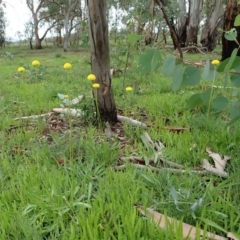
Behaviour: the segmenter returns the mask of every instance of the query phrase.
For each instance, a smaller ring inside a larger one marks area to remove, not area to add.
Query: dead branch
[[[22,117],[16,118],[13,120],[27,119],[37,119],[42,117],[49,116],[54,113],[50,112],[48,113],[37,115],[24,116]]]
[[[207,53],[202,51],[207,51],[207,48],[205,47],[199,47],[192,45],[194,46],[188,46],[180,49],[183,51],[185,52],[183,53],[190,52],[188,51],[194,50],[194,51],[205,55]]]
[[[183,238],[190,238],[191,240],[195,240],[199,234],[200,236],[204,236],[204,239],[208,238],[214,240],[226,240],[228,239],[213,233],[202,230],[186,223],[184,223],[173,218],[166,216],[165,215],[155,211],[153,209],[149,208],[145,208],[141,206],[137,206],[137,208],[143,215],[151,218],[161,229],[173,231],[175,234],[181,225]]]
[[[138,121],[131,118],[125,117],[126,116],[117,115],[117,117],[118,121],[123,122],[129,123],[130,124],[134,126],[139,126],[145,128],[147,128],[147,125],[144,123]]]
[[[129,165],[135,168],[140,169],[149,169],[153,171],[160,172],[169,171],[167,172],[174,173],[195,173],[199,175],[204,175],[209,174],[209,172],[204,170],[200,171],[196,170],[186,170],[170,168],[158,168],[148,165],[144,165],[129,163]],[[119,166],[112,166],[111,168],[114,170],[122,170],[126,168],[126,165],[121,165]]]
[[[219,170],[211,165],[208,161],[207,159],[203,159],[203,167],[206,171],[210,172],[215,175],[226,178],[228,177],[228,173],[224,171]]]

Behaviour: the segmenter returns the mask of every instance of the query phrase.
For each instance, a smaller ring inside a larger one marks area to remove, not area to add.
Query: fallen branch
[[[119,115],[117,115],[117,117],[118,121],[123,122],[125,122],[131,124],[133,126],[139,126],[145,128],[147,128],[147,125],[146,124],[139,121],[135,120],[134,119]]]
[[[215,168],[219,170],[219,171],[223,171],[223,173],[226,166],[228,160],[229,161],[231,158],[228,156],[224,156],[223,158],[219,155],[221,154],[216,153],[211,151],[210,148],[206,148],[206,151],[210,157],[214,160]]]
[[[226,178],[228,177],[228,173],[224,171],[219,170],[211,165],[208,161],[207,159],[203,159],[203,168],[207,171],[213,173],[215,175]]]
[[[181,169],[167,168],[158,168],[148,165],[149,166],[145,165],[137,164],[130,163],[129,165],[136,168],[141,169],[151,169],[149,170],[160,172],[167,171],[171,173],[195,173],[199,175],[204,175],[209,174],[209,172],[204,170],[200,171],[196,170],[185,170]],[[122,170],[126,168],[126,165],[122,165],[118,166],[115,166],[111,167],[112,169],[117,170]]]
[[[190,46],[186,46],[188,47],[184,47],[180,49],[185,52],[185,53],[192,50],[195,50],[195,52],[198,52],[202,54],[206,54],[206,53],[202,51],[207,51],[207,48],[206,47],[202,47]]]
[[[171,167],[176,168],[176,170],[178,169],[182,169],[186,168],[184,166],[171,161],[160,158],[159,161],[160,161],[164,164],[162,165],[167,165]],[[140,162],[145,163],[146,161],[146,160],[140,157],[131,156],[129,157],[120,157],[120,160],[124,162],[128,161],[133,162]],[[151,158],[147,159],[147,162],[154,162],[155,159],[154,158]]]
[[[144,215],[151,218],[161,229],[172,231],[176,233],[180,232],[179,229],[181,226],[182,232],[181,230],[183,238],[188,238],[192,240],[194,240],[198,237],[200,236],[204,237],[204,239],[208,238],[214,240],[226,240],[228,239],[213,233],[202,230],[186,223],[184,223],[173,218],[166,216],[165,215],[155,211],[153,209],[149,208],[145,209],[141,206],[137,206],[137,209]]]
[[[54,113],[50,112],[48,113],[37,115],[24,116],[22,117],[16,118],[13,120],[27,119],[37,119],[42,117],[49,116]]]

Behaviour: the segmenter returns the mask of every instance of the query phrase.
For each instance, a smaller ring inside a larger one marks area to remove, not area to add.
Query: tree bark
[[[179,55],[181,60],[182,58],[183,60],[183,53],[182,53],[179,41],[178,36],[176,32],[176,30],[172,21],[168,18],[167,13],[164,6],[165,2],[164,0],[155,0],[155,2],[160,8],[162,12],[167,25],[169,27],[170,33],[174,46],[175,49],[178,49]]]
[[[237,0],[227,0],[226,8],[224,16],[224,26],[223,30],[226,31],[228,31],[234,28],[234,23],[236,16],[240,13],[239,9],[238,2]],[[223,32],[222,39],[222,61],[230,57],[232,52],[234,49],[239,47],[237,43],[234,41],[229,41],[224,37],[224,33]],[[240,27],[235,27],[235,28],[237,32],[237,41],[240,42]],[[238,54],[236,55],[240,56],[240,52],[238,49]]]
[[[223,27],[219,24],[222,24],[223,10],[223,6],[222,1],[218,0],[213,0],[209,3],[208,1],[206,6],[208,10],[209,8],[209,13],[208,15],[202,31],[201,39],[200,43],[202,44],[202,47],[206,47],[208,50],[209,51],[213,51],[215,48],[217,43],[218,29],[220,26],[221,28]]]
[[[189,11],[187,11],[186,6],[186,0],[178,0],[181,12],[181,16],[178,20],[178,28],[177,30],[180,42],[181,47],[185,47],[186,46],[187,34],[187,28],[189,20]]]
[[[109,45],[108,30],[108,25],[106,15],[106,0],[85,0],[88,8],[89,20],[89,34],[91,46],[91,51],[92,73],[97,77],[96,81],[100,84],[100,88],[97,89],[97,96],[95,96],[95,92],[93,90],[94,98],[97,98],[97,107],[99,111],[101,120],[104,122],[108,121],[111,122],[117,122],[117,111],[114,99],[111,82],[110,69]]]
[[[197,45],[198,39],[197,39],[199,28],[199,26],[201,14],[203,2],[203,0],[197,0],[199,1],[194,0],[190,0],[189,2],[190,6],[189,21],[188,29],[187,32],[187,36],[186,45],[189,46],[193,45]]]

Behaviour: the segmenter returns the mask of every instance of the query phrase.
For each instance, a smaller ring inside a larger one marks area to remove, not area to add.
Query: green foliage
[[[200,81],[201,77],[201,73],[199,69],[195,67],[191,66],[187,66],[185,69],[183,76],[183,78],[182,83],[186,86],[192,86],[197,85]]]
[[[231,30],[224,33],[224,37],[228,40],[231,41],[235,41],[235,40],[237,36],[237,32],[235,28],[231,29]]]
[[[237,15],[234,21],[234,26],[236,27],[240,26],[240,15]]]
[[[161,63],[161,54],[159,49],[149,49],[151,50],[147,50],[147,52],[141,56],[140,57],[139,61],[138,68],[141,73],[149,73],[154,71],[158,69]]]
[[[237,56],[238,50],[237,48],[233,50],[230,58],[226,59],[220,63],[217,59],[211,62],[207,59],[202,73],[199,68],[192,66],[186,66],[179,64],[176,65],[177,59],[172,55],[167,55],[163,61],[159,49],[154,50],[154,49],[149,50],[140,57],[139,62],[139,71],[142,73],[149,73],[158,69],[159,66],[162,65],[162,72],[165,77],[172,77],[172,90],[176,92],[182,87],[192,87],[200,84],[201,79],[209,81],[212,81],[210,88],[205,90],[201,93],[194,93],[187,102],[187,108],[192,109],[197,107],[206,105],[208,106],[207,115],[207,122],[210,114],[210,107],[216,111],[222,111],[231,105],[229,113],[235,119],[229,123],[234,123],[236,119],[239,119],[238,114],[233,114],[233,108],[236,108],[237,103],[233,100],[238,96],[238,89],[234,89],[231,97],[226,96],[226,88],[228,85],[230,74],[230,81],[233,88],[240,88],[240,57]],[[234,28],[229,31],[224,33],[225,38],[230,41],[236,41],[237,33],[236,29]],[[216,80],[219,86],[219,79],[223,79],[223,75],[220,76],[219,73],[224,74],[224,80],[219,87],[215,87]],[[240,26],[240,15],[238,15],[235,20],[235,26]],[[232,106],[231,103],[235,103]]]
[[[141,37],[137,34],[131,33],[127,35],[127,40],[130,45],[132,45],[132,46],[136,44],[140,38]]]

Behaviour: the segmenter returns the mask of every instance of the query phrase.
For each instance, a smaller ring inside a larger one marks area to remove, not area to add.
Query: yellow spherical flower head
[[[69,63],[65,63],[63,67],[65,67],[63,68],[67,70],[72,68],[72,65]]]
[[[96,83],[91,85],[93,86],[92,87],[97,89],[100,88],[100,84]]]
[[[126,91],[129,92],[131,92],[133,90],[132,87],[126,87]]]
[[[18,72],[25,72],[26,71],[24,67],[19,67],[18,70]]]
[[[89,81],[95,81],[96,80],[96,76],[93,74],[89,74],[87,78]]]
[[[217,65],[221,62],[218,60],[214,60],[210,63],[212,63],[212,65]]]
[[[69,98],[69,95],[64,95],[64,98],[67,99]]]
[[[33,66],[35,67],[40,66],[40,62],[38,60],[34,60],[32,63]]]

